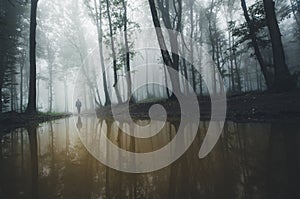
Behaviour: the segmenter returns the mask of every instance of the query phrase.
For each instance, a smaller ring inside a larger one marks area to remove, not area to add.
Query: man
[[[79,115],[81,111],[81,105],[82,107],[80,100],[78,99],[77,98],[76,105],[78,112]]]

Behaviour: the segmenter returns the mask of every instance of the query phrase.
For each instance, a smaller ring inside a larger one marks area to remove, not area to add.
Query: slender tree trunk
[[[15,84],[14,79],[14,75],[12,70],[10,73],[11,84],[10,85],[10,107],[11,111],[14,111],[14,97],[15,99],[14,94],[14,82]]]
[[[216,64],[216,39],[213,35],[212,19],[214,0],[212,0],[211,7],[209,12],[208,23],[208,27],[209,37],[211,45],[212,51],[212,59]],[[214,94],[218,93],[217,92],[216,81],[216,68],[214,64],[212,67],[212,72],[211,77],[212,85]]]
[[[245,1],[246,0],[241,0],[241,4],[248,27],[249,31],[249,35],[251,39],[254,50],[255,55],[260,65],[261,70],[263,74],[267,88],[271,88],[271,79],[267,70],[267,67],[264,61],[258,45],[257,38],[253,22],[250,17],[248,12],[247,5]]]
[[[97,4],[96,0],[94,0],[95,7],[96,13],[96,20],[97,26],[98,40],[99,50],[101,63],[101,67],[103,80],[103,86],[105,98],[105,101],[104,106],[110,105],[111,103],[110,97],[108,91],[107,83],[106,72],[104,61],[103,48],[103,38],[102,19],[102,12],[101,7],[102,3],[101,0],[99,0],[99,5],[98,7]],[[98,12],[98,8],[99,6],[99,14]]]
[[[196,90],[196,84],[195,69],[193,64],[194,58],[194,50],[193,46],[194,42],[193,38],[194,36],[194,8],[193,10],[194,6],[194,0],[190,0],[190,21],[191,25],[190,40],[190,59],[192,62],[191,64],[190,62],[192,73],[192,80],[194,92],[198,92]]]
[[[48,91],[49,93],[49,112],[52,112],[53,104],[53,66],[52,57],[51,59],[49,52],[50,54],[50,50],[48,47],[48,59],[49,63],[48,67],[49,73],[49,89],[48,87],[49,91]]]
[[[161,52],[163,60],[166,65],[167,66],[172,68],[177,71],[178,71],[178,59],[177,61],[178,53],[176,57],[175,52],[179,52],[178,51],[178,46],[177,39],[175,35],[171,33],[170,36],[170,42],[172,46],[173,44],[172,53],[173,62],[170,55],[167,49],[164,37],[162,31],[159,18],[158,19],[158,14],[156,8],[155,1],[153,0],[148,0],[150,6],[152,17],[152,18],[156,32],[157,37]],[[173,91],[176,90],[180,93],[179,74],[174,76],[173,74],[172,76],[169,70]],[[170,98],[171,98],[175,97],[173,93]],[[177,51],[176,50],[176,42],[177,44]]]
[[[124,25],[124,38],[126,54],[126,69],[127,75],[126,75],[128,91],[128,100],[133,103],[135,100],[133,94],[131,97],[132,91],[132,82],[131,77],[130,60],[130,52],[128,40],[128,33],[127,28],[128,24],[127,13],[127,2],[124,1],[126,0],[122,0],[122,3],[124,11],[124,17],[123,21]]]
[[[111,17],[110,8],[110,4],[109,0],[106,0],[106,6],[108,18],[109,25],[110,37],[111,46],[113,61],[114,79],[114,86],[118,102],[119,103],[121,103],[122,102],[119,91],[117,83],[118,82],[117,65],[117,60],[116,56],[115,45],[113,35],[113,30]]]
[[[36,113],[37,109],[36,104],[36,40],[35,42],[36,34],[36,28],[37,24],[36,20],[37,14],[37,10],[38,0],[31,0],[31,7],[30,26],[30,75],[29,88],[29,92],[28,105],[26,111],[28,113]]]
[[[145,52],[146,60],[146,93],[147,97],[146,95],[147,99],[149,96],[149,83],[148,85],[149,79],[149,70],[148,66],[149,68],[148,61],[148,51],[146,48]]]
[[[273,86],[274,89],[282,91],[293,89],[297,86],[296,85],[291,76],[286,63],[285,53],[283,47],[280,30],[276,16],[275,9],[275,4],[273,0],[264,0],[263,3],[264,3],[264,7],[266,14],[266,19],[269,32],[271,39],[273,55],[274,66],[275,72],[275,78]]]
[[[184,89],[185,89],[187,94],[189,93],[188,78],[187,68],[187,64],[185,58],[184,58],[186,53],[184,44],[182,44],[182,54],[183,56],[182,61],[182,65],[185,81],[186,79],[186,84],[184,84]],[[193,81],[194,83],[194,79],[192,79]]]
[[[68,87],[66,77],[64,80],[64,86],[65,100],[65,111],[66,113],[69,112],[68,101]]]
[[[0,113],[4,112],[3,111],[3,104],[2,100],[3,90],[3,85],[4,84],[0,83]]]
[[[166,86],[165,90],[167,98],[170,98],[170,95],[168,87],[168,78],[166,69],[165,64],[163,68],[164,74],[165,86]]]
[[[23,74],[24,64],[24,60],[22,64],[21,62],[20,73],[20,111],[22,114],[23,110]]]
[[[27,127],[28,134],[30,147],[31,161],[31,168],[32,192],[32,197],[33,199],[38,198],[38,156],[37,149],[38,145],[37,138],[37,127],[35,126],[29,126],[31,127]]]
[[[233,61],[233,51],[232,49],[233,45],[232,38],[233,38],[230,31],[228,32],[229,36],[228,40],[229,44],[230,60],[230,75],[231,85],[231,89],[234,93],[235,91],[235,87],[234,76]]]
[[[241,59],[240,58],[240,62],[238,65],[236,52],[237,51],[233,50],[233,59],[235,67],[235,72],[237,80],[237,89],[240,93],[242,90],[241,79],[240,70],[239,72],[239,67],[241,63]],[[233,46],[235,45],[235,41],[233,36],[232,39]]]
[[[3,56],[1,52],[0,57],[0,113],[4,112],[3,111],[3,103],[2,98],[3,100],[2,92],[4,80],[5,67],[4,60],[4,54]],[[4,50],[5,41],[4,41],[1,39],[0,38],[1,43],[0,47],[0,51],[3,52]]]

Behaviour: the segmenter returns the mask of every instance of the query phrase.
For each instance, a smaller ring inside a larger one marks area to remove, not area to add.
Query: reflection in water
[[[82,127],[82,123],[81,118],[79,115],[77,121],[76,126],[79,131],[80,131]]]
[[[202,160],[198,159],[198,153],[208,126],[208,122],[201,122],[196,139],[187,152],[177,161],[168,167],[155,172],[143,174],[129,174],[116,171],[103,165],[90,155],[82,144],[77,132],[76,127],[80,130],[79,134],[85,142],[93,144],[93,150],[100,150],[98,144],[104,132],[114,144],[126,150],[138,152],[146,152],[156,150],[162,147],[175,136],[178,122],[167,122],[158,135],[145,139],[135,139],[119,130],[115,122],[107,120],[100,120],[90,117],[74,118],[75,126],[71,118],[43,124],[37,128],[33,126],[26,129],[18,129],[0,138],[0,198],[299,198],[299,175],[300,127],[296,124],[240,124],[227,122],[223,133],[219,141],[209,156]],[[125,157],[120,156],[108,158],[117,158],[121,165]],[[146,125],[148,121],[138,120],[137,124]],[[123,123],[119,125],[132,130],[128,124]],[[189,136],[190,127],[186,127],[186,136]],[[98,153],[109,153],[109,148]]]
[[[32,125],[32,126],[27,127],[27,130],[29,138],[30,153],[31,161],[31,165],[32,187],[32,198],[38,198],[38,161],[37,144],[38,146],[37,139],[37,127],[36,125]]]

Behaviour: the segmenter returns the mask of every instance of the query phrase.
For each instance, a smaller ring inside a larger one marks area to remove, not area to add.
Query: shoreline
[[[8,113],[4,113],[0,114],[0,127],[1,131],[0,133],[4,133],[19,128],[25,128],[26,126],[35,125],[46,122],[65,118],[72,116],[72,114],[70,113],[43,113],[39,112],[35,114],[31,114],[12,112],[6,112]]]
[[[300,92],[278,93],[271,93],[266,92],[262,93],[249,93],[227,97],[227,108],[226,121],[241,122],[274,122],[278,121],[287,122],[295,122],[300,121]],[[130,104],[130,113],[132,118],[138,118],[149,119],[148,112],[151,106],[155,104],[159,104],[163,106],[167,112],[168,118],[179,118],[181,115],[180,110],[180,106],[176,100],[161,100],[161,101]],[[206,96],[202,97],[198,97],[200,112],[200,120],[206,121],[210,120],[211,110],[211,105],[210,98]],[[112,118],[111,106],[98,108],[96,111],[97,117],[105,117]],[[113,105],[118,115],[124,112],[122,105]]]

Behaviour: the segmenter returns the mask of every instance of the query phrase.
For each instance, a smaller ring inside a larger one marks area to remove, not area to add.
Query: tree
[[[300,31],[299,27],[300,29],[300,0],[290,0],[291,4],[292,11],[295,19],[296,20],[296,24],[297,24],[299,30],[297,31]]]
[[[286,91],[292,89],[296,87],[295,83],[292,78],[288,69],[286,62],[285,53],[283,47],[281,36],[281,34],[276,16],[275,9],[275,4],[273,0],[265,0],[263,1],[264,5],[264,9],[266,14],[266,20],[271,40],[273,56],[274,65],[275,77],[273,85],[272,84],[273,89],[275,89],[281,91]]]
[[[264,60],[259,47],[255,25],[253,20],[251,19],[249,14],[248,11],[247,5],[245,0],[241,0],[241,5],[244,13],[244,17],[245,17],[249,33],[249,36],[252,42],[251,44],[252,44],[254,51],[254,53],[258,61],[262,72],[265,80],[265,82],[268,88],[271,88],[272,83],[271,83],[272,81],[268,72],[267,66]]]
[[[122,1],[122,5],[124,10],[123,17],[124,34],[125,50],[126,56],[125,60],[126,64],[126,70],[125,70],[127,73],[126,77],[127,81],[128,93],[128,100],[130,100],[130,102],[134,102],[134,98],[133,96],[131,97],[129,96],[132,92],[132,84],[131,77],[130,60],[130,52],[128,38],[128,30],[127,25],[128,27],[127,9],[127,1],[123,0]]]
[[[17,111],[19,105],[18,104],[17,86],[19,82],[18,81],[18,64],[22,62],[22,53],[24,53],[24,46],[26,46],[22,41],[22,37],[23,31],[26,32],[26,28],[24,24],[24,19],[26,16],[26,2],[10,1],[1,1],[0,4],[0,112],[6,111],[8,110],[13,111]]]
[[[114,84],[113,86],[115,90],[118,102],[119,103],[123,102],[122,101],[119,90],[117,83],[118,81],[118,76],[117,72],[118,70],[117,63],[116,50],[115,46],[113,30],[113,26],[111,16],[110,5],[110,1],[108,0],[106,0],[106,10],[108,19],[109,31],[110,38],[110,42],[112,53],[113,62],[114,80]]]
[[[167,48],[164,36],[162,31],[159,17],[156,9],[156,5],[154,0],[148,0],[150,6],[153,23],[156,30],[156,33],[162,56],[164,62],[166,66],[167,66],[174,69],[175,71],[179,72],[179,68],[178,41],[177,39],[178,35],[173,31],[177,31],[177,32],[181,31],[181,15],[182,9],[181,0],[177,1],[179,10],[176,10],[177,22],[172,23],[175,24],[173,27],[170,19],[169,10],[170,12],[169,5],[169,1],[165,2],[162,0],[158,2],[163,18],[164,23],[166,27],[168,30],[169,38],[172,51],[172,58]],[[179,73],[178,75],[170,75],[171,82],[173,91],[177,90],[179,94],[180,92]],[[170,98],[174,98],[175,97],[174,93],[173,93]],[[170,71],[168,72],[171,74]],[[175,5],[175,0],[174,3]]]
[[[110,105],[111,103],[110,96],[109,98],[107,83],[106,72],[104,63],[103,46],[103,39],[102,16],[101,4],[101,0],[99,0],[100,5],[99,6],[99,14],[97,11],[97,5],[96,0],[95,0],[95,4],[96,16],[95,18],[97,26],[98,37],[99,53],[100,51],[101,66],[103,81],[103,85],[105,97],[105,104],[103,105]]]
[[[36,28],[37,24],[36,20],[37,16],[37,10],[38,0],[31,0],[31,6],[30,25],[30,73],[29,90],[28,105],[26,111],[28,113],[36,113],[37,109],[36,104],[36,39],[35,41],[36,35]]]

